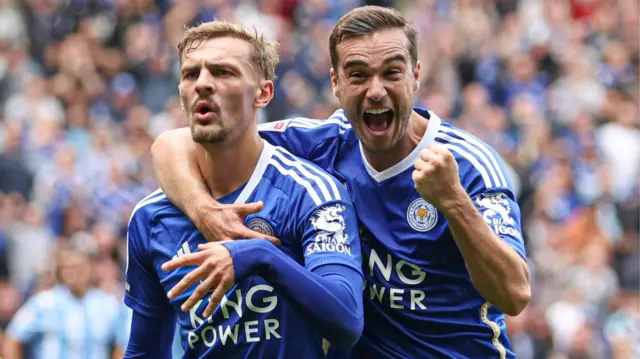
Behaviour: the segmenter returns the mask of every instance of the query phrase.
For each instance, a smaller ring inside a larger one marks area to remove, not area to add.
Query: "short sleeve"
[[[339,264],[353,268],[361,274],[361,253],[358,222],[353,205],[349,202],[343,201],[335,201],[318,205],[303,222],[303,229],[302,240],[305,262],[305,267],[311,271],[320,266],[328,264]]]
[[[128,229],[127,236],[127,255],[125,281],[125,304],[135,311],[149,317],[156,317],[165,316],[167,312],[173,310],[160,283],[151,258],[149,253],[148,246],[151,239],[151,223],[150,216],[145,213],[144,207],[135,212],[132,216]]]
[[[52,297],[49,299],[54,300],[50,292],[44,292],[28,300],[16,313],[10,323],[7,329],[7,333],[13,338],[22,343],[31,343],[37,336],[43,332],[42,323],[43,325],[43,305],[45,305],[46,297]],[[52,301],[51,305],[55,305]]]
[[[284,148],[289,152],[298,157],[305,159],[330,172],[332,172],[334,161],[337,155],[339,147],[341,135],[350,127],[342,111],[338,109],[329,119],[321,119],[295,118],[272,122],[259,125],[260,135],[271,144]]]
[[[524,245],[521,227],[521,212],[514,195],[512,191],[505,189],[497,189],[493,188],[472,196],[472,201],[482,217],[492,230],[497,235],[505,241],[521,255],[526,261],[526,253]]]

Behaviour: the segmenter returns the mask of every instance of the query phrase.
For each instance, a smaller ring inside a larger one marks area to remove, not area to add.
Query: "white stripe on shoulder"
[[[489,171],[491,174],[491,178],[496,186],[502,186],[500,179],[496,173],[493,166],[490,163],[486,156],[475,147],[470,145],[469,143],[463,140],[456,138],[444,133],[438,133],[437,137],[446,141],[450,143],[454,143],[472,152]]]
[[[300,176],[295,170],[291,169],[286,169],[273,157],[269,163],[275,168],[282,174],[286,176],[289,176],[295,180],[299,184],[305,188],[317,207],[323,203],[315,188],[306,180],[300,177]]]
[[[489,149],[487,145],[478,140],[472,136],[464,132],[454,128],[443,127],[442,130],[455,135],[468,142],[474,145],[487,155],[494,167],[499,176],[501,181],[498,186],[508,187],[507,181],[501,167],[498,162],[493,152]]]
[[[289,152],[285,149],[281,147],[276,147],[276,154],[279,158],[288,160],[296,162],[296,167],[301,166],[301,170],[307,169],[310,172],[314,173],[319,176],[323,178],[329,185],[331,189],[333,196],[326,194],[327,201],[337,200],[341,200],[341,196],[337,186],[334,179],[330,175],[314,166],[306,162],[298,160]],[[323,186],[320,188],[325,188],[323,181],[312,174],[313,175],[306,175],[319,181],[318,186]],[[289,164],[286,161],[285,164]]]
[[[284,165],[297,169],[304,178],[310,182],[314,183],[320,190],[323,196],[325,201],[331,201],[331,195],[327,187],[323,181],[318,177],[309,172],[302,164],[301,162],[289,159],[279,151],[274,151],[274,156]]]
[[[168,197],[163,193],[161,189],[158,189],[150,195],[146,197],[137,204],[132,211],[131,216],[130,214],[129,225],[131,221],[131,220],[136,212],[143,207],[150,204],[157,202],[166,198]]]
[[[478,171],[481,175],[483,179],[486,188],[488,189],[493,187],[490,179],[488,174],[483,166],[479,163],[477,159],[463,148],[459,146],[449,143],[445,143],[444,146],[448,149],[452,151],[457,153],[469,161]]]

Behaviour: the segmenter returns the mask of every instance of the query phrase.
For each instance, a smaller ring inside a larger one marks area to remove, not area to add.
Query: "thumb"
[[[263,206],[263,202],[259,200],[259,202],[250,203],[242,205],[236,208],[236,213],[242,218],[243,218],[251,214],[257,213],[258,212],[262,210]]]

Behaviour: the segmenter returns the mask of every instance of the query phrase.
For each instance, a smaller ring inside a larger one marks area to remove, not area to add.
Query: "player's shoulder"
[[[164,192],[160,188],[145,197],[137,203],[132,212],[130,218],[130,224],[135,222],[140,223],[147,223],[158,213],[162,211],[179,211],[179,209],[169,200]]]
[[[261,133],[279,132],[294,132],[297,134],[305,134],[319,142],[324,140],[335,139],[343,139],[353,135],[353,132],[345,114],[343,109],[339,109],[326,119],[316,119],[301,117],[297,117],[261,124],[257,126]]]
[[[284,148],[277,146],[273,146],[273,151],[269,162],[269,166],[272,174],[270,178],[273,184],[287,194],[291,200],[309,199],[316,207],[324,203],[345,200],[346,191],[341,183],[333,176],[323,169],[311,162],[293,155]]]
[[[436,142],[444,145],[455,157],[460,169],[461,179],[464,185],[468,190],[474,188],[480,190],[484,190],[496,188],[511,188],[512,186],[507,166],[495,149],[474,135],[445,121],[441,120],[439,128],[435,138]]]

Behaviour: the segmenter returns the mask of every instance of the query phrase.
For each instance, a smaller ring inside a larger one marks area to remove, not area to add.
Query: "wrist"
[[[465,211],[468,205],[472,205],[471,200],[465,190],[460,185],[448,196],[442,197],[439,202],[438,209],[448,218],[452,216],[455,216]]]
[[[222,243],[223,246],[227,248],[232,258],[234,265],[234,272],[237,281],[245,279],[250,275],[261,275],[266,268],[265,264],[271,263],[271,250],[272,244],[266,240],[262,239],[251,239],[249,240],[239,240]]]
[[[206,214],[210,214],[214,211],[220,208],[220,204],[208,196],[197,196],[186,203],[185,207],[185,211],[188,217],[191,218],[198,228],[204,223],[203,219]]]

